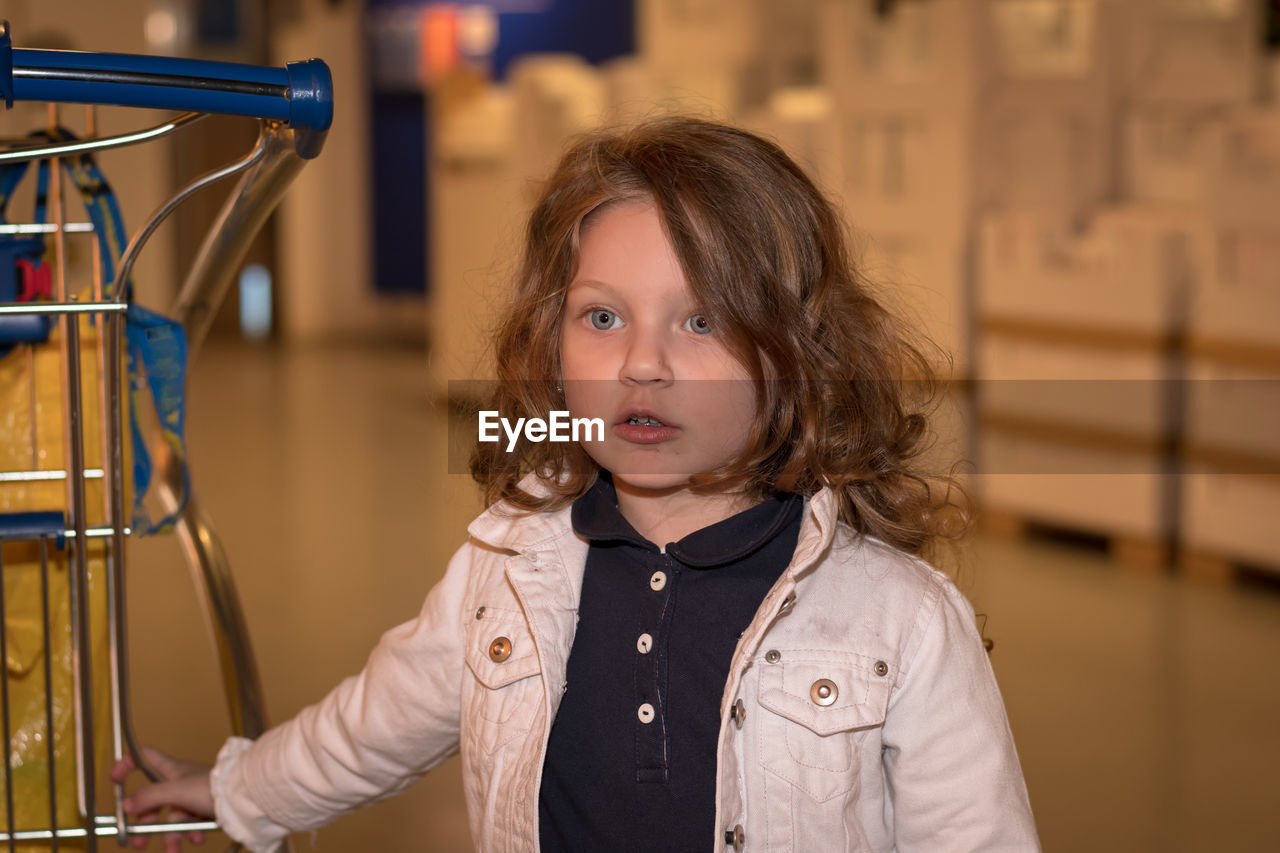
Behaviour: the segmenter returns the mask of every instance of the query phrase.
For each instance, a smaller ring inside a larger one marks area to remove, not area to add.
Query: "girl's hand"
[[[213,818],[214,812],[209,766],[172,757],[155,749],[143,747],[143,759],[161,777],[161,781],[145,785],[127,796],[123,802],[124,811],[138,824],[158,823],[163,817],[169,823]],[[110,777],[113,782],[122,783],[138,766],[131,756],[125,756],[111,770]],[[177,853],[181,848],[181,833],[165,834],[164,841],[166,853]],[[136,835],[131,837],[133,848],[141,849],[147,846],[149,839],[148,835]],[[203,844],[204,832],[194,831],[185,835],[194,844]]]

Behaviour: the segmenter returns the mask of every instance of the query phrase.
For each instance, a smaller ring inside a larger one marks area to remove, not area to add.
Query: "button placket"
[[[634,672],[636,728],[635,749],[638,781],[664,782],[668,780],[667,742],[663,708],[667,664],[660,642],[664,642],[675,588],[675,567],[669,555],[653,553],[647,562],[647,573],[636,578],[635,582],[648,584],[648,589],[641,592],[636,631]]]

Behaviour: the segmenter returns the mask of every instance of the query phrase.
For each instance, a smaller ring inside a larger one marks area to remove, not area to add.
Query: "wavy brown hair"
[[[584,220],[607,205],[635,199],[655,205],[699,308],[726,336],[731,351],[757,378],[757,416],[745,451],[720,469],[693,478],[695,486],[743,478],[759,496],[778,490],[810,493],[824,487],[838,494],[842,521],[914,555],[927,553],[937,540],[958,538],[966,523],[952,478],[927,472],[920,457],[931,441],[927,415],[932,409],[931,344],[908,333],[883,306],[851,259],[840,214],[779,146],[743,130],[699,119],[666,117],[621,130],[600,131],[581,138],[567,152],[546,184],[528,222],[521,265],[494,341],[498,383],[488,407],[508,417],[544,417],[567,406],[557,385],[562,308],[576,265]],[[510,454],[503,444],[477,443],[470,468],[490,504],[502,499],[528,512],[563,507],[584,493],[598,476],[598,467],[577,443],[529,442],[524,437]],[[532,495],[518,485],[527,473],[536,471],[546,494]]]

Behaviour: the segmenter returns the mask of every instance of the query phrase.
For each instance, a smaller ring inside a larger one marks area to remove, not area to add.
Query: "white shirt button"
[[[661,571],[655,571],[650,579],[650,585],[652,590],[659,591],[665,587],[667,581],[667,577],[665,573]]]
[[[652,649],[653,643],[653,639],[649,633],[643,633],[638,637],[637,644],[637,649],[642,654],[647,654]]]
[[[641,722],[645,724],[648,724],[652,722],[654,718],[654,707],[649,703],[645,703],[638,707],[638,717]]]

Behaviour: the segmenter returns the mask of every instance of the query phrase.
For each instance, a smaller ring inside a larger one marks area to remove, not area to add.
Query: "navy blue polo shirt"
[[[766,595],[791,560],[799,534],[804,499],[785,493],[660,548],[637,533],[619,511],[613,483],[604,475],[589,492],[572,505],[574,532],[589,540],[577,630],[567,666],[567,687],[551,731],[540,793],[540,842],[543,851],[706,850],[714,836],[716,756],[722,694],[735,646]]]

